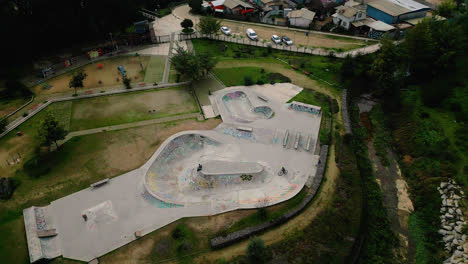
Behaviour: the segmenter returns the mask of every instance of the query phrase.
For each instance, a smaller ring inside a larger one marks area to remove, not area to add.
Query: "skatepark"
[[[270,85],[229,87],[215,92],[210,96],[214,113],[221,116],[223,122],[213,130],[194,130],[177,133],[165,140],[148,161],[137,169],[111,179],[104,179],[83,190],[52,202],[49,206],[27,208],[23,211],[31,263],[40,259],[51,259],[59,256],[84,261],[90,261],[103,255],[183,217],[214,215],[238,209],[257,208],[277,204],[294,197],[314,175],[319,158],[316,148],[322,114],[320,107],[288,101],[303,89],[290,83]]]

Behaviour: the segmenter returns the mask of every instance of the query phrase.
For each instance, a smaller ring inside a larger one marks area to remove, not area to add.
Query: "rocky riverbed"
[[[461,205],[461,203],[465,196],[459,185],[458,186],[454,180],[450,180],[446,182],[442,182],[438,188],[439,193],[441,194],[442,204],[440,211],[441,227],[438,232],[443,236],[443,241],[445,245],[445,250],[452,256],[443,262],[445,263],[468,263],[468,244],[466,241],[466,236],[463,232],[463,227],[466,223],[463,211]]]

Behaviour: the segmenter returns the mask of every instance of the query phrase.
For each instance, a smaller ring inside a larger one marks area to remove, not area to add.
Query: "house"
[[[396,24],[408,20],[425,17],[427,13],[430,9],[429,7],[419,3],[412,0],[376,0],[368,3],[366,12],[368,16],[386,23],[387,24]]]
[[[345,4],[345,5],[337,7],[336,9],[336,13],[332,15],[333,19],[333,23],[336,25],[342,26],[348,30],[350,29],[352,23],[356,21],[365,20],[366,18],[366,14],[365,7],[355,2],[351,1],[350,1]]]
[[[137,22],[134,23],[135,33],[139,34],[143,34],[148,32],[149,30],[149,22],[148,20],[145,20]]]
[[[291,11],[287,15],[287,17],[291,26],[303,27],[304,28],[309,28],[314,18],[315,14],[316,13],[311,11],[306,8],[301,8],[303,9]]]
[[[228,14],[239,14],[243,15],[254,11],[254,6],[249,3],[239,0],[225,0],[224,5],[224,12]]]
[[[214,1],[208,2],[206,6],[204,6],[208,8],[208,7],[212,8],[214,12],[224,13],[224,6],[225,0],[216,0]],[[204,5],[206,3],[205,1]]]

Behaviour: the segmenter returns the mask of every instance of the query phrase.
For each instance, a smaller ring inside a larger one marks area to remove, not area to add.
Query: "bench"
[[[283,147],[287,147],[286,146],[288,142],[289,134],[289,130],[286,130],[285,137],[283,139]]]
[[[310,150],[311,138],[309,135],[306,146],[306,151],[309,151]]]
[[[253,130],[253,129],[249,127],[245,127],[239,126],[235,129],[242,131],[248,132],[252,132]]]
[[[57,234],[56,229],[49,229],[47,230],[39,230],[37,231],[37,235],[39,238],[48,237],[56,236]]]
[[[109,182],[109,180],[111,179],[107,178],[106,179],[99,181],[90,185],[91,188],[97,188]]]
[[[262,96],[258,95],[257,96],[258,98],[266,102],[268,102],[268,99]]]
[[[135,238],[139,239],[138,238],[142,237],[142,231],[137,231],[134,233],[135,237]]]
[[[300,138],[301,136],[299,132],[296,133],[294,148],[297,150],[299,144]]]

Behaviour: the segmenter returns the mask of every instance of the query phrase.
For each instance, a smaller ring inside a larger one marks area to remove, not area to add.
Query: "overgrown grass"
[[[376,151],[376,154],[379,158],[381,162],[384,166],[388,166],[389,162],[387,154],[387,150],[391,145],[391,132],[387,129],[386,122],[384,113],[382,110],[380,104],[373,107],[370,113],[370,116],[373,128],[372,133],[373,131],[373,144]]]
[[[332,194],[332,198],[326,206],[305,229],[288,235],[284,240],[270,247],[273,252],[273,256],[284,262],[291,263],[307,263],[311,260],[315,263],[329,263],[340,264],[349,262],[348,257],[351,253],[355,241],[358,237],[362,207],[361,180],[352,147],[349,143],[344,143],[338,133],[335,143],[337,147],[337,160],[340,165],[341,172],[336,182],[336,191]]]
[[[244,229],[244,228],[275,220],[282,216],[283,214],[297,206],[302,202],[308,192],[303,188],[297,195],[290,199],[280,204],[270,207],[257,209],[255,213],[248,216],[236,222],[230,227],[226,230],[219,231],[216,236],[220,235],[224,235]]]
[[[257,67],[234,67],[232,68],[215,68],[214,71],[215,75],[227,86],[249,85],[256,84],[274,83],[287,82],[292,81],[287,77],[279,73],[272,73],[268,72],[261,68]],[[246,77],[251,78],[251,84],[246,83]]]
[[[350,117],[353,129],[353,138],[352,143],[353,149],[356,154],[357,165],[361,175],[363,183],[362,184],[366,207],[366,230],[361,231],[366,238],[365,242],[362,248],[361,257],[361,263],[397,263],[397,257],[393,252],[398,243],[398,239],[392,231],[385,207],[384,206],[382,192],[376,180],[371,163],[369,159],[368,149],[366,144],[367,136],[366,129],[359,124],[359,111],[356,105],[352,105]]]

